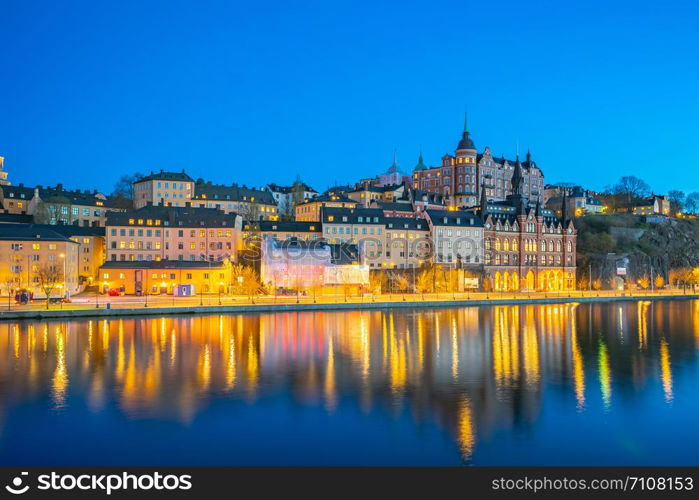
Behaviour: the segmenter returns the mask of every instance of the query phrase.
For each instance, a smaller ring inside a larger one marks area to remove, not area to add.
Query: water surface
[[[0,463],[35,465],[71,464],[372,465],[525,465],[572,464],[699,465],[698,403],[699,301],[503,306],[408,311],[318,312],[0,323]]]

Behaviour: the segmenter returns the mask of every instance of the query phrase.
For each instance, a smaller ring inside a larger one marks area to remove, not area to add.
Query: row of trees
[[[35,278],[39,287],[43,292],[46,298],[46,308],[49,309],[50,298],[55,295],[56,291],[65,287],[65,280],[61,266],[53,264],[43,264],[31,273],[31,277]],[[23,273],[12,272],[5,275],[2,284],[4,290],[8,296],[8,309],[13,298],[13,293],[23,288],[23,283],[22,281]],[[33,283],[26,283],[26,289],[33,289]]]
[[[481,274],[461,269],[446,269],[440,265],[427,265],[422,268],[410,269],[371,270],[369,288],[372,293],[447,293],[462,291],[462,282],[464,278],[482,278]]]
[[[604,192],[599,195],[604,203],[609,209],[609,211],[615,211],[627,209],[630,212],[633,206],[641,200],[649,196],[652,192],[651,188],[647,182],[635,176],[625,176],[620,178],[618,182],[605,188]],[[671,205],[671,210],[673,214],[680,212],[685,213],[697,213],[699,210],[699,192],[686,193],[680,190],[670,190],[667,195]]]

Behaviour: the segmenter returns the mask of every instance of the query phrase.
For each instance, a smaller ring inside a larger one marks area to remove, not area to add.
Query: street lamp
[[[64,293],[64,299],[66,298],[67,292],[67,286],[66,265],[66,260],[65,255],[66,254],[62,253],[58,256],[63,260],[63,273]]]
[[[219,282],[219,290],[218,297],[219,305],[222,305],[221,300],[221,292],[223,288],[224,284],[224,282]]]

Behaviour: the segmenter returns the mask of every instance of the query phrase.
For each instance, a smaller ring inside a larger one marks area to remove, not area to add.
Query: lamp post
[[[223,282],[219,282],[218,298],[219,306],[222,305],[221,300],[221,292],[224,285],[224,283]]]
[[[64,295],[64,299],[66,298],[67,290],[67,286],[66,265],[66,257],[64,253],[60,253],[60,257],[63,261],[63,275]]]

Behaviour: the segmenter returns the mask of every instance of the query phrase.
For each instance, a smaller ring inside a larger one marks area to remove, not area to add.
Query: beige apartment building
[[[321,211],[325,208],[342,208],[353,209],[357,207],[359,203],[349,198],[345,193],[338,191],[332,191],[312,198],[295,206],[295,219],[298,221],[321,221]]]
[[[279,216],[278,206],[271,191],[257,189],[233,184],[229,186],[223,185],[218,185],[198,180],[195,186],[191,205],[195,207],[219,209],[225,213],[237,213],[246,221],[278,220]]]
[[[26,224],[1,224],[0,229],[0,283],[4,297],[20,289],[27,289],[37,298],[45,298],[45,292],[42,286],[42,276],[53,284],[52,296],[72,295],[79,291],[79,244],[53,230],[46,227]]]
[[[148,205],[136,210],[109,214],[106,231],[107,261],[157,261],[161,260],[184,261],[221,261],[225,258],[235,262],[242,228],[242,218],[236,214],[226,214],[221,210],[188,206],[180,207],[157,205]]]
[[[186,203],[191,201],[194,195],[194,180],[182,170],[181,172],[168,172],[161,170],[158,172],[151,171],[150,174],[134,182],[133,187],[133,192],[134,208],[137,209],[147,206],[150,202],[151,205],[157,205],[162,202],[177,207],[184,207]]]
[[[470,266],[474,267],[483,265],[484,259],[484,239],[483,224],[479,217],[472,212],[462,211],[451,211],[425,210],[425,216],[429,224],[433,248],[433,263],[461,268]]]

